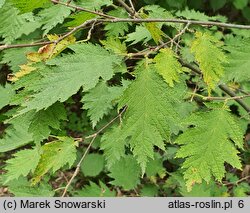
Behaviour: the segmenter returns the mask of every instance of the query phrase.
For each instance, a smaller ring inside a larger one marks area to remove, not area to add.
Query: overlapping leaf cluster
[[[88,20],[99,18],[97,14],[93,14],[49,1],[6,0],[0,2],[0,34],[2,46],[34,42],[39,39],[51,41],[39,48],[35,46],[19,49],[6,49],[0,53],[0,58],[3,69],[8,67],[8,78],[0,86],[0,122],[3,127],[0,131],[0,153],[13,153],[11,158],[5,161],[4,173],[1,183],[9,187],[9,191],[18,196],[54,196],[55,194],[48,181],[55,176],[57,171],[74,170],[81,153],[85,156],[80,169],[81,174],[90,184],[70,193],[77,196],[116,196],[115,192],[111,186],[119,187],[124,191],[135,189],[140,185],[141,195],[154,196],[163,191],[173,190],[180,186],[179,193],[184,196],[197,196],[199,186],[203,189],[206,196],[219,196],[228,195],[225,188],[218,189],[215,181],[230,180],[225,164],[229,164],[240,171],[243,165],[239,155],[243,150],[243,142],[244,132],[247,128],[248,118],[238,104],[238,111],[231,112],[230,107],[235,99],[226,99],[219,89],[221,84],[228,84],[234,94],[247,95],[245,90],[250,89],[249,82],[250,34],[237,31],[232,35],[225,35],[221,29],[214,27],[210,29],[190,25],[186,32],[184,24],[162,23],[150,23],[110,22],[89,26],[74,33],[66,33]],[[134,18],[183,18],[207,21],[227,21],[223,16],[208,16],[203,13],[187,8],[173,12],[165,6],[141,4]],[[115,1],[105,0],[79,0],[70,4],[80,6],[92,11],[101,11],[118,18],[132,18],[131,14]],[[172,162],[174,172],[161,189],[157,188],[159,182],[163,183],[168,172],[164,162]],[[206,96],[221,96],[216,98],[224,103],[215,104],[203,103],[210,98]],[[238,186],[233,193],[243,195],[248,188],[244,186]],[[89,142],[88,138],[97,140],[90,147],[92,153],[84,155]],[[193,67],[193,71],[183,66],[187,62]],[[235,7],[241,7],[240,3],[235,3]]]

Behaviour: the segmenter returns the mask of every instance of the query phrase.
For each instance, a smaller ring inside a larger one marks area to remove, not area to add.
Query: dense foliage
[[[77,0],[73,1],[55,0],[0,0],[0,175],[0,196],[184,196],[246,196],[250,194],[250,135],[249,131],[250,111],[250,25],[250,1],[246,0],[141,0],[124,1],[118,0]]]

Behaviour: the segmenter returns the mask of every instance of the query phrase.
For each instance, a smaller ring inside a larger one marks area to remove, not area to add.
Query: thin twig
[[[227,86],[223,84],[219,84],[218,86],[221,90],[227,94],[232,97],[236,97],[238,95]],[[200,70],[197,68],[187,63],[186,63],[181,59],[179,59],[179,60],[182,65],[182,66],[186,67],[190,69],[194,72],[198,74],[202,74],[201,70]],[[243,100],[239,99],[235,99],[236,102],[242,106],[245,110],[246,111],[249,113],[250,113],[250,106],[247,105],[249,104],[246,104]]]
[[[18,48],[23,48],[37,46],[42,46],[54,43],[58,43],[58,41],[56,40],[52,41],[50,41],[38,42],[38,41],[34,43],[21,44],[5,45],[0,45],[0,51],[7,49]],[[85,29],[89,27],[87,26],[83,27],[80,29]],[[101,24],[101,22],[97,23],[96,22],[95,26]],[[79,42],[78,40],[76,43]],[[63,36],[65,33],[62,35]]]
[[[80,170],[81,165],[86,156],[90,149],[96,138],[102,131],[108,127],[115,121],[119,118],[120,118],[122,114],[126,111],[127,107],[126,105],[121,112],[114,118],[100,129],[95,133],[89,136],[85,137],[85,139],[91,138],[91,141],[88,146],[86,150],[78,163],[74,172],[72,176],[65,187],[63,192],[62,197],[65,197],[66,193],[67,193],[68,189],[72,183],[74,179],[78,174]]]
[[[93,137],[87,148],[82,157],[77,165],[75,170],[71,178],[67,184],[63,192],[62,197],[66,197],[65,196],[67,192],[69,187],[73,181],[74,179],[78,174],[79,173],[81,164],[86,156],[94,141],[97,135],[94,137]]]
[[[246,95],[249,94],[250,94],[250,92],[247,92],[240,88],[236,90],[238,90],[238,91]]]
[[[134,14],[136,13],[135,7],[134,6],[132,0],[129,0],[129,2]]]
[[[154,54],[160,50],[161,49],[165,47],[170,43],[171,43],[171,39],[170,37],[170,41],[164,42],[166,43],[162,42],[161,43],[161,44],[157,46],[151,47],[135,53],[127,53],[127,55],[129,59],[133,57],[139,56],[143,56],[146,57],[150,55],[150,54]],[[178,44],[173,41],[175,44],[176,45],[178,46]]]
[[[234,183],[229,182],[231,183],[227,183],[223,184],[226,186],[231,185],[237,185],[245,180],[250,179],[250,175],[245,177],[244,177],[240,179]]]
[[[35,46],[41,46],[49,44],[54,43],[53,41],[47,41],[43,42],[32,43],[26,44],[21,44],[5,45],[1,45],[0,47],[0,51],[7,49],[18,48],[32,47]]]
[[[115,0],[123,7],[124,7],[125,10],[132,16],[136,15],[135,14],[133,10],[134,9],[132,9],[122,0]]]
[[[120,22],[124,22],[143,23],[149,23],[154,22],[158,23],[162,22],[171,23],[182,23],[186,24],[190,23],[190,25],[212,26],[217,26],[219,27],[230,28],[246,29],[250,30],[250,25],[243,25],[227,23],[220,22],[206,21],[189,20],[179,19],[170,19],[154,18],[150,18],[144,19],[138,18],[134,19],[128,18],[116,18],[114,19],[102,19],[102,22],[114,22],[112,23]]]
[[[231,96],[232,97],[234,97],[238,95],[229,88],[229,87],[224,84],[221,84],[220,83],[219,88],[227,94]],[[249,104],[246,104],[243,100],[239,99],[234,100],[239,103],[247,112],[248,113],[250,114],[250,106],[247,105]]]
[[[56,4],[60,4],[65,6],[68,7],[78,10],[78,11],[82,11],[90,13],[103,17],[111,19],[115,18],[117,18],[103,13],[101,12],[94,11],[81,7],[68,4],[71,2],[68,2],[66,3],[55,0],[52,0],[50,1]]]
[[[181,37],[186,31],[190,25],[190,22],[188,22],[182,30],[171,39],[171,50],[173,45],[173,44],[176,39]]]
[[[193,94],[190,99],[190,102],[193,102],[194,97],[196,94],[197,88],[198,90],[198,85],[196,85],[193,91]]]
[[[94,19],[91,19],[86,21],[80,25],[76,27],[74,27],[74,28],[64,35],[60,37],[60,38],[53,42],[56,44],[58,43],[67,37],[71,35],[80,29],[90,24],[92,24],[96,22],[98,20]]]
[[[174,19],[164,19],[158,18],[146,19],[138,18],[134,19],[128,18],[118,18],[113,16],[107,15],[103,13],[76,6],[71,5],[55,0],[51,0],[53,3],[58,4],[64,5],[68,7],[74,8],[74,9],[87,12],[98,15],[102,17],[109,18],[107,19],[103,19],[102,22],[134,22],[138,23],[147,22],[160,22],[179,23],[186,23],[186,24],[190,23],[190,25],[194,25],[211,26],[215,26],[227,28],[249,29],[250,29],[250,25],[243,25],[227,23],[210,21],[200,21],[194,20]],[[121,4],[131,15],[134,11],[123,1],[121,0],[117,0],[117,2]]]
[[[212,22],[198,21],[192,20],[172,19],[142,19],[138,18],[134,19],[126,18],[118,18],[112,17],[112,19],[94,19],[96,22],[101,23],[109,22],[113,23],[124,22],[133,22],[137,23],[148,22],[165,22],[180,23],[184,23],[192,25],[214,26],[226,27],[229,28],[250,29],[250,25],[241,25],[224,23],[216,22]],[[55,43],[55,44],[59,42],[68,36],[72,34],[78,30],[93,22],[93,18],[76,27],[72,29],[72,30],[61,37],[56,41],[49,41],[37,43],[25,44],[5,45],[1,45],[0,47],[0,51],[5,49],[16,48],[45,45],[48,44]],[[53,0],[51,0],[55,2],[57,1]]]
[[[92,25],[90,29],[89,29],[87,38],[82,41],[85,42],[86,42],[90,40],[91,38],[92,32],[95,26],[96,20],[92,23]]]
[[[120,118],[121,115],[127,110],[127,106],[125,106],[121,112],[114,118],[108,123],[105,125],[95,133],[89,136],[85,137],[85,139],[92,138],[99,134],[105,129],[108,127],[115,121],[119,118]]]
[[[92,28],[93,26],[93,25],[96,21],[96,19],[90,19],[92,20],[88,20],[83,23],[80,25],[76,27],[72,28],[72,30],[71,30],[67,33],[57,39],[58,40],[53,41],[53,49],[52,47],[51,55],[53,54],[54,50],[55,49],[57,44],[61,41],[74,33],[80,29],[81,29],[90,24],[92,24]]]
[[[242,99],[250,97],[250,94],[246,95],[239,96],[229,97],[203,97],[204,100],[210,100],[208,101],[213,100],[225,100],[226,101],[231,100]]]

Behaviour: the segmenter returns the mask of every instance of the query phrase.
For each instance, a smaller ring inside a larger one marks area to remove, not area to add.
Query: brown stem
[[[88,20],[83,23],[80,25],[76,27],[75,27],[70,31],[64,35],[59,38],[59,39],[55,41],[53,42],[57,44],[58,43],[67,37],[71,35],[80,29],[81,29],[90,24],[93,24],[98,20],[94,19],[90,19],[92,20]]]
[[[128,6],[123,0],[115,0],[123,7],[124,7],[127,12],[132,16],[134,16],[135,12],[135,11]]]
[[[213,26],[217,26],[230,28],[249,29],[250,29],[250,25],[241,25],[224,23],[216,22],[211,22],[199,21],[191,20],[171,19],[142,19],[138,18],[134,19],[127,18],[118,18],[112,17],[108,19],[94,19],[98,24],[99,23],[112,22],[110,23],[127,22],[141,23],[144,22],[164,22],[181,23],[185,23],[188,25],[192,25]],[[5,49],[26,47],[43,45],[53,43],[57,43],[63,39],[70,35],[79,29],[82,28],[88,24],[92,23],[93,21],[94,20],[92,19],[76,27],[71,31],[65,34],[64,36],[60,37],[59,41],[52,41],[42,42],[27,44],[4,45],[0,45],[0,51]],[[96,13],[96,12],[92,11],[92,13]],[[57,1],[53,0],[51,0],[55,2]],[[100,15],[99,11],[98,14]]]
[[[218,87],[224,92],[230,96],[232,97],[236,97],[237,95],[236,93],[232,91],[229,87],[224,84],[220,84]],[[179,59],[179,60],[182,65],[183,66],[188,68],[192,70],[193,71],[198,74],[202,74],[201,70],[200,70],[197,68],[189,64],[184,62],[183,60]],[[239,99],[235,99],[236,102],[242,106],[245,110],[246,111],[249,113],[250,113],[250,106],[247,105],[243,100]]]
[[[227,23],[218,22],[208,21],[199,21],[193,20],[175,19],[170,19],[152,18],[143,19],[139,18],[134,19],[128,18],[117,18],[113,19],[103,19],[102,22],[115,22],[113,23],[120,22],[124,22],[143,23],[158,22],[173,23],[181,23],[193,25],[210,26],[215,26],[227,28],[231,28],[246,29],[250,30],[250,25],[243,25]]]
[[[99,12],[90,10],[82,7],[72,5],[68,4],[71,2],[69,1],[66,3],[55,0],[51,0],[51,2],[53,2],[55,4],[60,4],[65,6],[68,7],[81,11],[83,11],[97,15],[103,17],[111,19],[115,18],[117,18],[109,15],[107,15],[106,14]]]
[[[54,43],[53,41],[44,41],[46,42],[41,42],[26,44],[21,44],[5,45],[1,45],[0,47],[0,51],[7,49],[18,48],[32,47],[35,46],[41,46],[49,44]]]
[[[219,88],[227,94],[232,97],[236,97],[238,95],[234,92],[228,87],[224,84],[220,84],[219,87]],[[247,105],[244,101],[240,99],[237,99],[234,101],[238,102],[250,115],[250,106]]]
[[[225,101],[230,100],[242,99],[250,97],[250,94],[246,95],[239,96],[229,97],[203,97],[203,99],[208,100],[227,100]]]
[[[228,183],[224,184],[225,186],[232,185],[237,185],[242,182],[246,180],[250,179],[250,175],[245,177],[244,177],[240,179],[234,183]]]
[[[69,187],[72,183],[74,179],[78,174],[80,170],[81,165],[86,156],[90,149],[96,138],[102,131],[108,127],[115,121],[119,118],[121,118],[121,115],[126,111],[127,107],[126,105],[121,112],[114,118],[100,129],[95,133],[89,136],[85,137],[85,139],[92,138],[91,141],[88,146],[86,150],[78,163],[74,172],[71,178],[64,189],[62,196],[63,197],[65,196],[67,192]],[[82,141],[84,140],[83,138]]]
[[[70,185],[71,185],[74,179],[78,174],[80,170],[81,164],[85,158],[92,145],[93,144],[95,139],[97,135],[94,137],[93,137],[87,148],[82,157],[77,165],[75,170],[71,178],[68,182],[65,188],[61,197],[65,197],[66,194]]]

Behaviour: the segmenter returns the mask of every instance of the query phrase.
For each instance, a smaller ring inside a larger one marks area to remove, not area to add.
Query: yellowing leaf
[[[176,158],[186,158],[181,168],[185,169],[184,173],[184,177],[187,181],[186,184],[189,191],[192,189],[193,184],[200,183],[204,180],[209,183],[214,176],[216,180],[221,181],[225,174],[225,170],[224,163],[226,162],[236,168],[241,169],[241,163],[238,154],[239,152],[236,147],[243,148],[243,133],[236,118],[231,115],[227,110],[218,108],[205,112],[193,113],[185,122],[188,125],[193,125],[188,130],[179,136],[175,142],[182,146],[177,152]]]
[[[161,37],[165,34],[163,32],[157,24],[153,22],[149,23],[145,23],[145,26],[150,33],[153,39],[156,43],[157,44],[161,41]],[[147,15],[141,11],[140,16],[143,18],[148,18],[148,15]]]
[[[53,173],[59,169],[67,164],[70,166],[72,166],[76,158],[76,145],[74,140],[70,138],[66,137],[58,137],[60,141],[52,142],[46,144],[41,147],[43,153],[42,154],[40,160],[36,169],[34,173],[34,177],[32,180],[33,184],[37,183],[41,180],[42,176],[46,174],[51,169]]]
[[[146,23],[145,25],[148,30],[150,33],[153,39],[156,43],[157,45],[161,40],[161,39],[164,34],[162,30],[160,29],[159,28],[156,24],[157,23]]]
[[[27,54],[27,59],[32,62],[37,62],[46,61],[44,60],[49,59],[52,54],[51,54],[53,50],[53,46],[50,44],[43,46],[40,48],[39,48],[38,52],[34,52]]]
[[[53,45],[54,48],[52,53],[50,54],[52,55],[51,58],[56,56],[59,54],[71,44],[74,44],[76,40],[76,38],[72,35],[71,35],[67,37],[62,40],[55,45],[53,44],[51,44],[49,45]],[[57,35],[47,35],[48,39],[51,41],[55,41],[59,39],[60,37]]]
[[[27,56],[28,59],[33,62],[38,62],[45,61],[52,58],[56,57],[59,54],[71,44],[75,43],[76,38],[72,35],[69,36],[57,43],[54,43],[46,45],[40,48],[39,48],[38,52],[29,53]],[[47,35],[48,39],[51,41],[56,41],[61,38],[57,35]]]
[[[164,79],[169,85],[169,86],[173,87],[174,85],[174,81],[179,82],[179,74],[183,72],[181,65],[176,58],[172,50],[170,49],[165,48],[165,49],[160,50],[160,54],[159,52],[154,59],[155,65],[158,72]]]
[[[13,81],[13,82],[18,80],[20,78],[26,75],[35,70],[37,69],[27,64],[24,65],[20,65],[20,69],[21,68],[19,72],[18,72],[12,77],[7,80],[9,80]]]
[[[197,32],[195,36],[196,36],[196,38],[192,43],[191,48],[191,52],[195,54],[195,58],[198,62],[202,72],[204,80],[208,87],[208,92],[210,95],[211,91],[211,90],[215,89],[216,84],[218,83],[220,79],[224,74],[224,68],[222,64],[226,62],[227,62],[226,56],[225,55],[222,50],[218,47],[219,43],[218,39],[206,33]]]
[[[39,48],[38,52],[32,52],[27,54],[28,63],[24,65],[20,65],[20,70],[8,79],[8,80],[13,81],[15,81],[37,69],[32,65],[38,62],[45,61],[52,58],[56,57],[59,54],[71,44],[75,43],[76,38],[72,35],[70,35],[56,44],[54,43],[46,45],[40,48]],[[57,35],[47,35],[48,39],[51,41],[57,41],[60,37]]]

